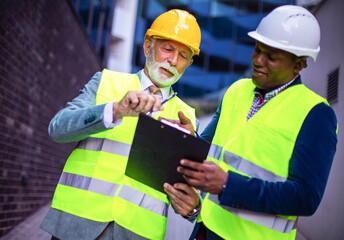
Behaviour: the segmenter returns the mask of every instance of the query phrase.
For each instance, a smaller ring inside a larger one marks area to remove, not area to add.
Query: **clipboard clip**
[[[192,133],[188,130],[181,127],[177,124],[172,123],[164,119],[161,119],[161,122],[167,125],[175,128],[187,134],[188,134]]]

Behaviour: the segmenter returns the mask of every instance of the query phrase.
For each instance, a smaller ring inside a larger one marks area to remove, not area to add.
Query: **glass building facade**
[[[144,66],[145,58],[142,48],[145,32],[150,26],[156,17],[170,9],[180,9],[188,11],[195,16],[200,26],[202,37],[200,49],[200,55],[194,57],[194,63],[188,68],[183,76],[174,86],[174,90],[178,92],[179,96],[186,98],[202,97],[206,94],[218,91],[229,86],[235,81],[243,77],[250,77],[251,73],[251,56],[254,49],[255,42],[246,33],[255,29],[262,18],[273,9],[281,5],[290,4],[295,4],[295,0],[139,0],[133,55],[133,72],[137,72]]]
[[[76,13],[80,20],[80,22],[84,27],[87,34],[102,64],[105,66],[107,62],[109,49],[110,45],[111,30],[112,26],[112,21],[114,10],[116,0],[69,0],[74,8]]]

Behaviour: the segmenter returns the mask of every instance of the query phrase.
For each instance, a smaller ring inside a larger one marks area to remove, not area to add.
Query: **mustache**
[[[172,66],[168,63],[166,62],[162,62],[164,63],[159,63],[159,67],[161,67],[167,70],[173,74],[174,75],[179,75],[178,71],[177,70],[174,66]]]

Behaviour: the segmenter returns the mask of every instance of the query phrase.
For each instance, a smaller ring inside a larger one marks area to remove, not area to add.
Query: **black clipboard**
[[[185,183],[185,180],[182,175],[176,171],[181,159],[185,158],[196,161],[201,162],[206,159],[211,144],[195,137],[166,124],[156,120],[144,114],[140,114],[127,165],[125,174],[130,177],[151,187],[159,191],[164,192],[163,185],[166,182],[173,184],[179,182]]]

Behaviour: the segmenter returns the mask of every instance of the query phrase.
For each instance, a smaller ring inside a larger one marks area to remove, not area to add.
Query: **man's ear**
[[[295,73],[298,73],[303,69],[307,67],[307,57],[298,57],[296,60]]]
[[[193,59],[191,59],[188,65],[188,67],[193,63]]]
[[[152,40],[148,38],[144,41],[143,47],[144,53],[146,58],[148,55],[148,53],[150,49],[152,42]]]

